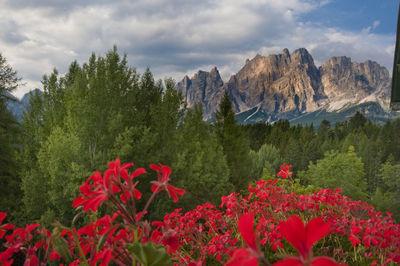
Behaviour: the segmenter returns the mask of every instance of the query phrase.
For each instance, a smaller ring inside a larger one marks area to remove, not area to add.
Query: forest
[[[71,63],[66,75],[60,75],[57,70],[43,76],[41,92],[37,90],[31,93],[30,103],[27,107],[20,122],[7,109],[7,103],[13,99],[5,92],[12,92],[21,82],[16,72],[7,63],[4,57],[0,57],[0,211],[7,213],[7,221],[17,226],[24,226],[29,223],[38,223],[52,230],[55,221],[66,226],[83,226],[96,217],[113,213],[106,209],[100,209],[94,213],[82,213],[71,206],[80,192],[79,188],[94,171],[106,172],[108,163],[118,158],[124,163],[133,162],[135,168],[145,168],[146,172],[137,177],[138,183],[136,187],[143,194],[141,198],[150,198],[154,192],[150,183],[154,178],[154,174],[149,167],[150,163],[168,165],[171,170],[171,183],[186,192],[175,204],[165,192],[154,199],[147,211],[146,217],[149,222],[163,220],[165,214],[181,208],[181,212],[187,212],[206,202],[219,206],[222,197],[237,192],[247,196],[248,187],[260,180],[276,180],[278,171],[290,172],[290,189],[301,195],[311,194],[319,190],[341,188],[341,195],[348,196],[351,200],[367,202],[384,214],[389,211],[396,221],[400,223],[400,119],[389,121],[382,125],[372,123],[359,113],[342,123],[332,124],[325,119],[317,129],[312,125],[292,125],[286,120],[270,124],[238,125],[227,92],[220,104],[213,123],[208,123],[203,120],[202,108],[200,104],[191,109],[186,108],[183,98],[176,90],[175,81],[171,79],[155,80],[149,68],[142,74],[128,64],[126,55],[120,55],[115,47],[103,56],[91,55],[87,62],[80,65],[75,61]],[[136,206],[138,210],[147,207],[139,200]]]

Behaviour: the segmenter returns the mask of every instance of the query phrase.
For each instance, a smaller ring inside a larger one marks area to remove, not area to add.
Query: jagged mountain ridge
[[[224,84],[215,66],[210,72],[200,71],[191,78],[185,76],[183,80],[177,84],[177,89],[181,91],[189,108],[199,101],[203,104],[205,119],[212,119],[225,90],[230,94],[236,113],[250,112],[250,115],[258,117],[254,112],[261,112],[266,120],[292,119],[305,114],[324,109],[330,112],[336,111],[366,102],[377,102],[386,109],[389,100],[391,83],[391,78],[388,70],[375,62],[368,60],[363,63],[352,62],[349,57],[333,57],[317,68],[312,57],[305,48],[300,48],[290,54],[288,49],[284,49],[281,54],[265,56],[257,55],[252,60],[247,60],[243,67]]]

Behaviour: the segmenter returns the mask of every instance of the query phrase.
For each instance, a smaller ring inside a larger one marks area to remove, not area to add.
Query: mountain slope
[[[219,102],[225,89],[230,95],[238,120],[242,123],[254,123],[254,121],[275,121],[279,119],[295,119],[299,117],[314,117],[319,112],[333,113],[332,117],[344,114],[353,107],[358,105],[367,106],[375,106],[370,104],[376,102],[381,108],[373,108],[368,115],[372,116],[375,112],[381,117],[385,116],[380,112],[385,113],[389,118],[388,105],[390,94],[391,80],[388,70],[375,62],[367,60],[363,63],[352,62],[349,57],[333,57],[317,68],[312,57],[305,48],[300,48],[291,53],[285,48],[281,54],[265,56],[258,55],[247,61],[243,67],[224,84],[215,66],[210,72],[200,71],[191,78],[186,76],[177,86],[184,96],[188,106],[192,107],[195,102],[201,102],[204,107],[205,119],[211,119],[218,106]]]

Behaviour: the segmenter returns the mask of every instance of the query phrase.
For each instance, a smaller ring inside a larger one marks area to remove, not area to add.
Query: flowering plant
[[[141,211],[137,211],[137,201],[142,199],[142,194],[137,188],[136,177],[147,172],[142,168],[129,172],[133,164],[121,164],[120,159],[109,163],[108,168],[103,174],[96,172],[80,187],[80,195],[73,201],[73,206],[85,212],[97,212],[102,205],[112,212],[92,221],[80,228],[70,228],[56,223],[53,233],[36,223],[20,229],[4,222],[6,214],[0,212],[0,239],[5,238],[4,248],[0,252],[0,264],[5,265],[12,265],[17,255],[24,258],[24,265],[44,265],[55,262],[72,265],[173,265],[201,265],[205,264],[248,265],[338,265],[342,263],[368,265],[400,263],[400,225],[396,224],[389,213],[385,217],[370,205],[341,195],[339,190],[323,189],[307,195],[298,195],[294,192],[289,192],[280,184],[286,182],[293,184],[289,170],[291,166],[283,165],[279,174],[280,180],[262,180],[250,185],[246,196],[235,193],[222,197],[220,207],[205,203],[193,210],[183,213],[180,208],[166,215],[163,221],[157,221],[150,224],[145,218],[151,203],[157,194],[165,190],[176,203],[185,191],[170,185],[171,168],[164,165],[149,165],[157,174],[157,180],[152,182],[151,195]]]

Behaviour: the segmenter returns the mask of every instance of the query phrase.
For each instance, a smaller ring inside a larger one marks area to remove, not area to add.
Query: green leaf
[[[56,251],[63,259],[66,263],[72,262],[73,258],[68,246],[67,242],[58,234],[53,234],[52,236],[52,240],[53,246]]]
[[[170,257],[166,252],[165,247],[161,245],[157,245],[152,242],[148,242],[145,244],[138,243],[130,244],[126,245],[126,247],[130,253],[134,255],[135,259],[145,266],[168,265],[172,265]]]

